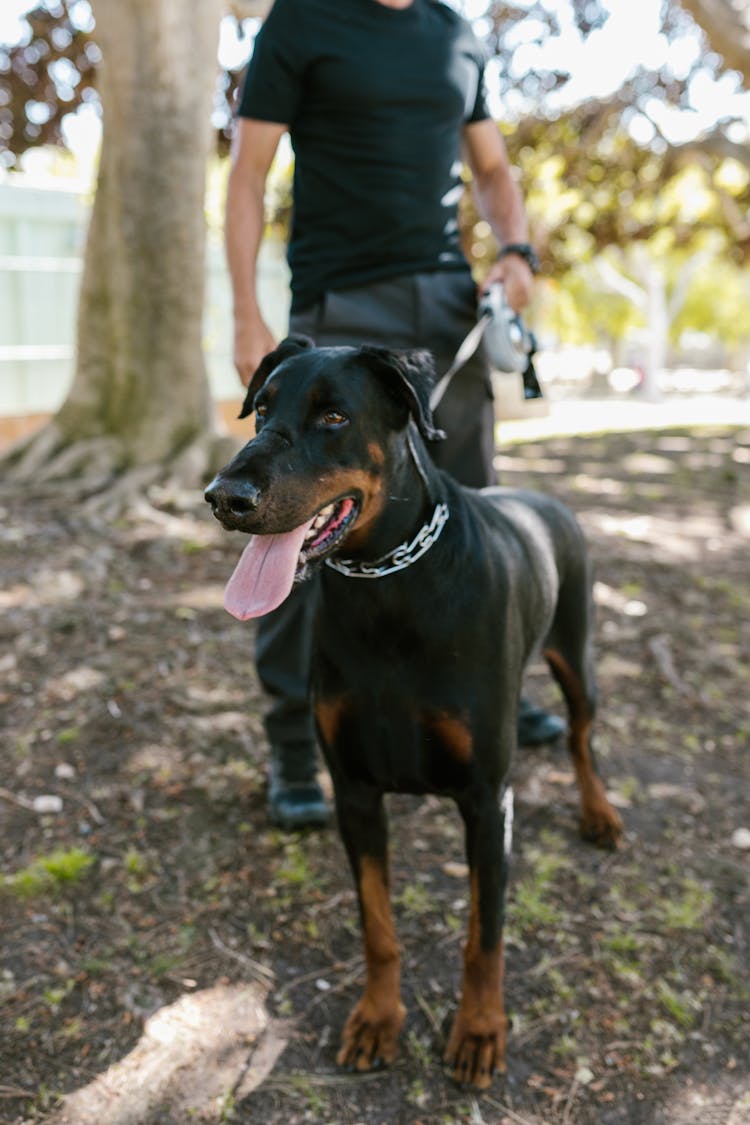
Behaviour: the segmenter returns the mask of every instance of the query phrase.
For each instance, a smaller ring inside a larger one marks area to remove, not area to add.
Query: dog
[[[596,769],[590,740],[596,697],[591,644],[592,606],[589,569],[582,532],[567,507],[540,493],[502,488],[467,489],[433,465],[425,443],[440,440],[428,404],[434,372],[429,352],[398,352],[376,346],[317,348],[306,337],[290,336],[262,361],[249,386],[240,418],[255,412],[256,435],[208,486],[205,495],[223,526],[252,536],[227,587],[224,606],[242,621],[269,612],[285,599],[293,585],[320,571],[321,579],[314,638],[313,699],[318,736],[333,783],[337,818],[358,891],[366,967],[366,985],[344,1028],[338,1063],[360,1071],[394,1060],[405,1011],[400,994],[399,953],[390,904],[387,828],[382,797],[390,791],[453,797],[464,821],[470,881],[470,917],[464,953],[461,997],[444,1059],[458,1082],[484,1090],[504,1064],[506,1024],[503,1001],[503,921],[511,838],[512,793],[507,780],[516,744],[521,681],[529,656],[540,646],[568,705],[570,750],[580,793],[580,825],[583,836],[604,847],[617,847],[624,829]]]

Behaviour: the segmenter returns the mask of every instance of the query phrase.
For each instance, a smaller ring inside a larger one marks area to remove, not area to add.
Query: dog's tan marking
[[[317,721],[324,744],[330,747],[335,745],[342,718],[346,707],[346,697],[342,696],[327,698],[316,698],[314,708]]]
[[[463,717],[449,714],[448,712],[440,712],[427,715],[426,724],[437,736],[443,746],[454,759],[464,765],[471,761],[473,754],[473,738],[467,722]]]
[[[607,798],[603,782],[595,770],[590,752],[591,722],[590,710],[580,680],[561,653],[552,649],[544,649],[544,655],[565,696],[568,705],[570,718],[569,749],[573,761],[580,797],[580,821],[581,833],[584,838],[605,847],[618,847],[623,831],[622,820]]]
[[[375,441],[371,441],[366,448],[373,464],[382,467],[385,463],[386,458],[385,453],[381,445]]]
[[[359,891],[364,937],[364,949],[367,975],[364,993],[350,1015],[343,1032],[342,1045],[336,1059],[339,1064],[352,1066],[361,1071],[369,1070],[376,1061],[391,1062],[396,1057],[398,1036],[405,1018],[405,1009],[400,998],[400,960],[390,901],[388,863],[376,857],[362,856],[359,862]]]
[[[479,909],[479,888],[476,873],[471,874],[471,903],[468,936],[464,951],[464,964],[461,1003],[455,1018],[444,1056],[445,1062],[452,1067],[455,1081],[471,1084],[481,1089],[489,1088],[494,1070],[504,1071],[506,1023],[503,994],[504,957],[502,938],[492,950],[483,950],[481,944]]]
[[[357,491],[363,496],[361,510],[355,525],[347,537],[346,544],[356,548],[361,540],[365,541],[371,525],[380,515],[384,509],[387,499],[380,474],[362,469],[336,470],[321,478],[315,497],[310,500],[308,507],[318,506],[325,502],[326,497]]]

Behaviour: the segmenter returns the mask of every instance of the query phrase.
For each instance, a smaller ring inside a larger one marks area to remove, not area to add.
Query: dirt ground
[[[468,900],[458,816],[442,800],[391,798],[395,908],[404,957],[404,997],[409,1012],[396,1065],[361,1078],[340,1072],[334,1063],[339,1029],[359,993],[362,969],[355,901],[342,847],[334,830],[295,836],[274,831],[266,820],[263,702],[252,668],[252,629],[221,611],[221,591],[241,549],[241,538],[221,531],[197,494],[160,500],[161,517],[84,527],[72,509],[3,494],[1,520],[0,700],[4,711],[0,771],[0,1121],[14,1124],[47,1120],[62,1095],[85,1086],[136,1047],[147,1017],[183,996],[219,985],[255,981],[267,995],[268,1013],[289,1041],[269,1077],[245,1098],[227,1094],[213,1116],[161,1112],[160,1125],[206,1120],[274,1125],[420,1125],[542,1123],[554,1125],[738,1125],[750,1121],[749,852],[750,820],[750,429],[713,428],[551,439],[514,445],[499,458],[504,482],[535,484],[570,502],[587,531],[597,573],[600,764],[628,827],[625,847],[604,855],[577,839],[573,778],[564,747],[522,752],[515,767],[516,837],[507,939],[506,1002],[511,1019],[506,1076],[480,1098],[453,1085],[439,1059],[456,998]],[[557,693],[541,664],[532,666],[527,694],[562,713]]]

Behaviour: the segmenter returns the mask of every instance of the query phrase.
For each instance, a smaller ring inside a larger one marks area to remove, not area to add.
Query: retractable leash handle
[[[541,397],[542,393],[533,365],[533,356],[536,351],[536,340],[534,334],[527,328],[522,319],[507,302],[502,284],[498,282],[483,293],[478,305],[478,321],[461,343],[449,368],[433,389],[430,400],[431,410],[435,409],[444,396],[453,377],[475,352],[484,336],[487,355],[491,366],[504,373],[515,373],[523,375],[524,397],[528,399]]]
[[[502,283],[495,283],[481,295],[478,308],[480,317],[489,314],[490,318],[485,334],[485,346],[490,363],[497,370],[507,373],[518,373],[522,375],[525,400],[543,397],[533,364],[533,357],[537,350],[536,337],[524,322],[520,314],[515,312],[507,301]]]

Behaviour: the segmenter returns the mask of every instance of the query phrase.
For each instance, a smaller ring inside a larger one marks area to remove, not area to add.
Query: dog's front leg
[[[465,947],[461,999],[444,1056],[457,1082],[483,1089],[489,1087],[495,1070],[504,1071],[506,1022],[503,994],[503,948],[502,931],[512,829],[512,791],[508,788],[499,807],[495,792],[489,790],[476,802],[460,807],[465,821],[471,892],[469,930]]]
[[[337,791],[336,804],[340,830],[350,860],[358,891],[366,967],[366,985],[363,995],[353,1010],[345,1026],[337,1062],[364,1072],[379,1064],[393,1061],[397,1053],[397,1040],[406,1015],[400,996],[400,957],[391,908],[386,817],[381,793],[357,793],[357,799]]]

